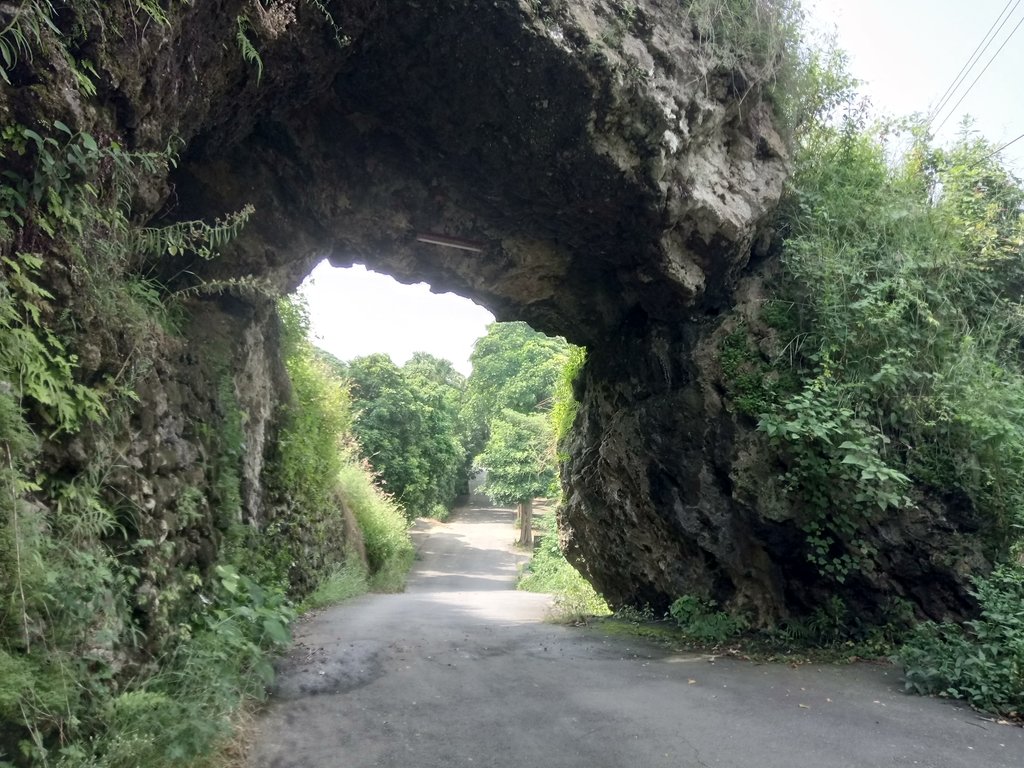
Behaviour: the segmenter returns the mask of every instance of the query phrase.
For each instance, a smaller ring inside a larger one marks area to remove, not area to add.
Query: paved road
[[[868,665],[851,667],[764,665],[671,654],[633,639],[603,637],[599,631],[544,624],[546,597],[512,591],[518,558],[509,547],[513,534],[511,511],[470,508],[457,513],[449,524],[421,524],[416,536],[420,555],[406,594],[368,595],[327,611],[297,627],[295,651],[283,664],[277,694],[260,722],[249,764],[252,768],[456,768],[603,768],[671,766],[675,768],[875,768],[881,766],[920,766],[928,768],[1021,768],[1024,764],[1024,729],[990,723],[949,702],[903,695],[897,669]]]

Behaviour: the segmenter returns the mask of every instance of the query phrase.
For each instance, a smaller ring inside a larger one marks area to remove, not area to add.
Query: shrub
[[[684,634],[701,643],[721,644],[738,635],[747,629],[748,623],[741,617],[730,615],[717,609],[717,603],[712,600],[706,600],[690,595],[684,595],[672,603],[669,612]]]
[[[880,519],[929,492],[968,500],[982,522],[986,546],[995,558],[1004,557],[1016,535],[1024,507],[1024,380],[1020,367],[1021,324],[1017,301],[1024,278],[1019,244],[1024,241],[1024,189],[996,160],[991,146],[965,133],[949,151],[932,148],[916,125],[908,128],[914,147],[900,162],[891,162],[883,136],[898,125],[867,126],[854,113],[842,123],[819,126],[805,136],[780,227],[787,234],[782,253],[783,274],[778,290],[786,302],[791,336],[782,340],[787,352],[773,363],[799,378],[799,385],[773,402],[761,401],[760,426],[777,450],[787,487],[807,536],[809,557],[825,576],[842,582],[853,569],[872,569],[875,560],[865,535]]]
[[[708,89],[716,78],[725,78],[729,88],[738,89],[745,99],[752,90],[767,96],[786,133],[795,138],[850,96],[856,82],[846,74],[846,55],[835,48],[831,39],[812,41],[800,0],[685,0],[686,19],[697,45],[696,58]]]
[[[536,518],[536,525],[544,532],[540,542],[517,585],[517,589],[553,595],[555,600],[554,613],[558,618],[568,621],[579,621],[591,616],[607,616],[610,611],[605,601],[572,565],[565,558],[559,546],[554,515],[544,515]]]
[[[962,625],[928,623],[921,625],[900,651],[899,658],[904,667],[907,688],[916,692],[964,699],[977,708],[1006,715],[1021,715],[1024,711],[1024,566],[1006,564],[987,577],[976,579],[973,594],[980,606],[980,617]]]

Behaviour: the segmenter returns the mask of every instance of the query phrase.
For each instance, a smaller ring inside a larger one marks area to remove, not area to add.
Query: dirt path
[[[830,768],[921,766],[928,768],[1020,768],[1024,763],[1024,729],[986,723],[974,713],[946,702],[903,695],[897,670],[874,666],[795,668],[671,655],[636,640],[604,637],[597,632],[544,624],[546,597],[512,590],[519,558],[509,547],[514,536],[511,511],[476,508],[459,511],[448,524],[421,524],[415,535],[420,555],[406,594],[368,595],[330,610],[297,627],[295,652],[283,663],[277,695],[259,725],[250,768],[455,768],[617,768],[621,767]]]

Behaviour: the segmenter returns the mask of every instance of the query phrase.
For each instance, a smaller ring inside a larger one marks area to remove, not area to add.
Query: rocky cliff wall
[[[564,475],[569,494],[564,519],[569,554],[614,603],[663,605],[683,592],[707,594],[770,621],[805,607],[830,588],[809,572],[792,519],[780,519],[736,479],[760,461],[751,426],[729,413],[715,361],[718,335],[753,258],[769,260],[764,232],[787,175],[787,153],[769,95],[733,55],[728,66],[696,35],[684,4],[674,0],[551,0],[336,2],[220,0],[190,4],[167,3],[162,23],[125,4],[71,3],[58,20],[66,45],[44,29],[42,52],[14,68],[0,102],[3,121],[45,129],[56,120],[135,150],[178,146],[180,161],[168,174],[152,173],[134,193],[133,217],[157,225],[227,214],[252,204],[257,214],[218,259],[209,262],[168,255],[136,265],[174,292],[257,277],[274,290],[289,290],[324,255],[337,265],[357,263],[475,299],[504,319],[520,319],[591,349],[579,390],[582,402]],[[246,414],[241,520],[267,522],[262,460],[274,437],[273,413],[283,390],[268,303],[254,293],[192,301],[185,339],[162,346],[154,369],[141,386],[130,446],[143,473],[128,489],[156,521],[166,518],[186,484],[209,479],[202,440],[182,425],[216,422],[218,376],[193,370],[206,363],[210,329],[220,329],[232,391]],[[914,597],[931,582],[952,585],[930,612],[955,611],[964,575],[975,551],[940,562],[908,555],[916,571],[858,583],[860,600],[875,606],[893,594]],[[909,528],[880,540],[888,552],[916,553]],[[69,63],[91,61],[91,88],[77,88]],[[455,238],[469,249],[423,243],[426,233]],[[194,559],[209,545],[197,529]]]

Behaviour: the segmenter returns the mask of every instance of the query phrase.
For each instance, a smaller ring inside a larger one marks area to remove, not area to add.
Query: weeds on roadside
[[[684,634],[699,642],[719,644],[736,637],[746,630],[748,624],[742,616],[734,616],[718,609],[715,600],[703,600],[691,595],[686,595],[677,599],[670,607],[669,613]]]
[[[368,570],[355,553],[350,552],[344,563],[335,568],[316,588],[299,603],[297,610],[300,614],[330,606],[363,594],[369,591],[369,577]]]
[[[553,619],[570,623],[583,622],[592,617],[610,615],[610,610],[604,600],[584,578],[566,560],[559,547],[554,514],[538,515],[534,520],[535,526],[542,531],[540,542],[517,585],[517,589],[534,592],[554,595]]]
[[[403,589],[414,555],[414,551],[408,532],[408,523],[400,507],[373,483],[367,468],[353,461],[343,466],[338,476],[340,494],[352,510],[361,528],[370,570],[369,583],[371,590],[383,592],[397,592]]]
[[[978,709],[1018,718],[1024,715],[1024,567],[1018,564],[1006,564],[987,577],[976,579],[973,594],[980,606],[980,616],[961,625],[927,623],[918,627],[897,654],[904,667],[907,688],[918,693],[964,699]]]

